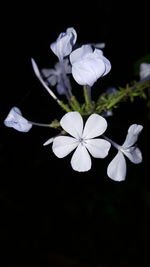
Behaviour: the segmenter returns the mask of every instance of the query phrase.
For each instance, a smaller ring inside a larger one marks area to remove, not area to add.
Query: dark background
[[[114,117],[108,118],[109,127],[107,133],[115,141],[121,144],[124,140],[128,127],[133,123],[143,124],[144,128],[138,143],[143,155],[143,164],[135,165],[127,160],[128,170],[126,181],[121,183],[114,182],[107,177],[106,172],[107,165],[115,154],[113,150],[107,158],[101,161],[93,160],[92,169],[87,173],[77,173],[72,170],[70,164],[70,157],[60,160],[53,155],[50,146],[45,147],[41,145],[49,138],[55,135],[56,131],[43,128],[34,128],[28,133],[20,133],[12,129],[4,127],[3,122],[12,106],[18,106],[22,111],[24,116],[30,120],[47,123],[56,117],[60,118],[64,114],[57,106],[37,80],[31,66],[30,58],[34,57],[40,67],[52,67],[56,60],[48,46],[56,39],[59,33],[64,31],[69,27],[74,27],[77,31],[79,43],[100,42],[107,43],[103,53],[112,62],[112,69],[109,75],[94,85],[94,90],[102,90],[106,87],[124,85],[134,79],[139,79],[134,75],[133,68],[134,62],[150,52],[148,3],[143,1],[139,4],[132,5],[124,1],[97,1],[87,2],[78,2],[37,3],[33,5],[28,4],[9,4],[2,9],[3,16],[1,24],[2,29],[1,34],[1,62],[2,72],[1,81],[0,120],[1,124],[0,157],[1,176],[0,181],[0,225],[1,255],[0,260],[7,265],[8,261],[22,266],[30,262],[34,267],[38,264],[46,266],[136,266],[140,262],[142,266],[149,266],[150,214],[149,154],[149,130],[148,111],[144,100],[137,99],[133,104],[129,102],[123,103],[115,112]]]

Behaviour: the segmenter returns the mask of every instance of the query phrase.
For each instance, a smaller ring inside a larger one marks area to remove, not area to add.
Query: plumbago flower
[[[22,116],[22,114],[19,108],[15,107],[13,107],[8,114],[5,120],[4,121],[5,126],[13,128],[21,132],[27,132],[32,128],[32,124]]]
[[[136,96],[141,96],[142,90],[149,88],[149,76],[150,78],[149,64],[143,63],[140,69],[140,77],[141,81],[132,86],[125,88],[118,89],[112,88],[101,93],[96,101],[92,99],[91,92],[91,88],[98,79],[108,74],[111,69],[111,63],[103,54],[100,48],[104,48],[105,44],[101,43],[96,44],[92,43],[80,46],[79,48],[74,48],[77,38],[77,34],[74,28],[69,27],[65,32],[60,33],[56,41],[49,46],[59,60],[55,65],[53,69],[43,69],[40,71],[34,59],[31,59],[33,69],[36,76],[42,85],[53,99],[66,113],[59,122],[56,118],[49,124],[40,123],[29,121],[23,117],[19,108],[15,107],[11,109],[4,122],[5,126],[13,128],[21,132],[27,132],[31,129],[33,125],[47,127],[59,130],[59,133],[45,142],[44,146],[52,144],[52,150],[58,158],[62,158],[73,152],[71,160],[71,165],[74,170],[80,172],[84,172],[90,170],[92,165],[91,156],[95,158],[105,158],[108,154],[111,144],[118,150],[117,154],[108,166],[107,173],[110,178],[116,181],[121,181],[125,180],[126,172],[126,165],[125,156],[132,162],[138,165],[142,160],[142,155],[140,150],[135,145],[139,135],[143,128],[141,125],[134,124],[129,127],[127,136],[122,146],[118,145],[110,139],[103,135],[103,139],[97,137],[103,134],[107,127],[107,123],[104,117],[113,116],[112,110],[120,102],[127,98],[132,99]],[[84,101],[82,104],[72,93],[72,89],[69,77],[70,73],[79,85],[83,85],[83,93]],[[58,97],[49,86],[55,86],[59,95],[65,94],[68,101],[67,103],[58,98]],[[82,116],[88,118],[84,125]],[[66,136],[67,133],[72,136]]]
[[[73,169],[79,172],[83,172],[87,171],[91,169],[91,158],[89,152],[93,157],[98,158],[105,158],[107,155],[111,145],[108,141],[102,139],[94,138],[104,133],[107,127],[107,123],[105,119],[101,116],[97,114],[92,114],[87,120],[83,129],[83,120],[81,116],[78,112],[69,112],[62,117],[60,124],[64,130],[73,137],[67,136],[60,136],[56,137],[53,141],[52,149],[54,153],[57,157],[62,158],[66,156],[75,149],[76,149],[72,157],[71,161],[71,165]]]
[[[140,149],[136,146],[135,142],[136,144],[138,137],[141,132],[143,128],[143,126],[141,125],[134,124],[129,127],[127,135],[125,140],[122,146],[121,146],[117,144],[111,140],[107,138],[105,139],[108,140],[109,140],[114,147],[118,149],[118,153],[110,163],[108,166],[107,171],[108,176],[112,179],[116,181],[121,181],[125,180],[126,174],[126,163],[124,155],[133,163],[138,164],[142,162],[142,155]]]
[[[97,80],[99,78],[105,75],[110,71],[111,67],[110,61],[103,56],[103,52],[99,49],[95,49],[94,52],[90,45],[84,45],[79,48],[73,51],[70,55],[70,61],[72,65],[72,74],[77,83],[81,85],[86,85],[93,86],[93,85]]]
[[[74,28],[70,27],[72,28],[67,28],[66,32],[65,33],[63,32],[58,36],[57,40],[50,45],[50,47],[54,54],[58,57],[60,61],[62,61],[64,57],[69,55],[71,53],[73,45],[76,43],[77,38],[77,34]]]
[[[65,76],[64,75],[64,71],[66,75],[67,74],[71,74],[71,64],[70,66],[69,61],[67,57],[65,60],[64,58],[62,62],[57,62],[54,67],[54,69],[47,69],[45,68],[41,70],[41,72],[43,76],[48,84],[48,85],[52,86],[56,86],[57,92],[60,95],[66,94],[68,89],[67,90],[68,80],[65,74]],[[62,65],[63,63],[63,67],[62,69]]]
[[[41,123],[30,121],[23,117],[21,112],[19,108],[17,107],[13,107],[8,114],[5,120],[4,119],[4,124],[5,126],[13,128],[18,131],[23,132],[27,132],[31,129],[33,125],[37,126],[46,127],[51,127],[51,124],[47,124]]]

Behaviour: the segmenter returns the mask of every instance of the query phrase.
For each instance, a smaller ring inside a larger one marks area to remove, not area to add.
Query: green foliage
[[[146,89],[148,89],[150,86],[150,80],[142,80],[144,81],[135,82],[131,85],[128,85],[127,83],[126,87],[119,87],[118,91],[115,92],[108,95],[104,94],[100,95],[97,101],[96,106],[96,110],[99,114],[105,111],[111,110],[118,107],[121,102],[129,100],[132,102],[134,101],[135,97],[138,97],[146,99],[148,98],[148,95]]]
[[[67,105],[62,102],[62,100],[59,104],[63,110],[68,112],[71,111],[77,111],[84,117],[88,116],[94,113],[101,114],[104,112],[108,111],[112,111],[114,109],[118,108],[121,102],[129,101],[133,102],[135,98],[139,97],[144,99],[148,102],[146,104],[149,109],[150,109],[150,95],[148,90],[150,87],[150,79],[145,79],[137,82],[135,81],[131,83],[133,84],[128,84],[124,87],[119,87],[117,91],[113,93],[107,94],[103,93],[98,97],[97,101],[92,101],[89,97],[88,93],[87,88],[85,85],[83,88],[83,94],[85,102],[81,103],[77,100],[75,96],[72,96],[72,97]],[[54,120],[49,126],[52,128],[60,128],[60,123],[56,120]]]

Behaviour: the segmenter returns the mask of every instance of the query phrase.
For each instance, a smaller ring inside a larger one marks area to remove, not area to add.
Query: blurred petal
[[[101,116],[97,114],[92,114],[87,120],[85,125],[83,133],[82,138],[87,139],[96,137],[104,133],[107,127],[107,121]]]
[[[71,69],[71,65],[69,63],[69,59],[67,58],[63,60],[64,68],[66,73],[69,74],[72,72]]]
[[[85,141],[85,145],[86,147],[93,157],[98,158],[104,158],[108,155],[108,151],[109,151],[111,145],[108,141],[101,139],[90,139]]]
[[[66,88],[63,82],[62,81],[58,83],[56,87],[57,89],[57,93],[60,95],[66,94],[67,89]]]
[[[96,48],[101,49],[105,48],[106,44],[104,43],[91,43],[91,45],[92,45]]]
[[[129,127],[127,136],[122,146],[122,147],[127,148],[135,144],[141,131],[142,131],[143,127],[142,125],[132,124],[134,125],[132,125]]]
[[[76,138],[79,139],[81,138],[83,130],[83,120],[79,112],[69,112],[65,114],[62,118],[60,122],[61,125],[64,130],[71,135]]]
[[[117,181],[121,181],[125,180],[126,174],[126,162],[124,157],[121,151],[119,151],[112,161],[110,163],[108,166],[107,170],[107,174],[112,180]]]
[[[47,78],[51,75],[55,75],[56,74],[56,70],[55,69],[51,69],[43,68],[45,69],[41,69],[41,72],[45,78]]]
[[[52,86],[55,86],[57,82],[57,76],[56,75],[52,75],[47,78],[47,82]]]
[[[140,74],[139,72],[140,78],[141,80],[149,76],[150,74],[150,64],[148,63],[141,63],[140,66]]]
[[[57,75],[55,70],[53,69],[42,69],[41,72],[43,76],[50,85],[55,86],[57,82]]]
[[[91,169],[91,159],[89,154],[87,150],[83,144],[82,146],[81,142],[75,151],[72,157],[71,161],[71,165],[73,169],[79,172],[83,172],[87,171]]]
[[[102,112],[102,116],[105,118],[112,116],[113,116],[113,112],[111,110],[107,110],[107,111]]]
[[[128,150],[122,150],[123,153],[129,158],[132,163],[138,164],[142,162],[142,154],[139,148],[133,147],[131,147],[131,151],[129,153]]]
[[[14,128],[15,129],[21,132],[27,132],[32,128],[32,124],[27,121],[29,120],[27,120],[23,117],[19,108],[15,107],[13,107],[10,111],[8,115],[4,121],[5,126]]]
[[[79,143],[75,138],[67,136],[60,136],[55,138],[54,137],[52,148],[52,150],[54,153],[58,158],[62,158],[66,156],[71,152],[77,147]]]

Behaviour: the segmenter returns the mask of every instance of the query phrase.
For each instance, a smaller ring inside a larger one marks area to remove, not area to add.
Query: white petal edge
[[[71,152],[77,147],[79,143],[78,142],[75,138],[67,136],[60,136],[55,138],[54,137],[52,148],[53,153],[59,158],[62,158],[66,156]]]
[[[97,114],[92,114],[87,120],[85,125],[83,133],[82,138],[87,139],[96,137],[104,133],[107,127],[107,121],[101,116]]]
[[[75,151],[73,155],[71,160],[71,164],[72,168],[76,171],[81,172],[89,171],[91,168],[91,158],[87,150],[83,144],[82,146],[81,142]]]
[[[60,121],[60,123],[63,129],[68,133],[74,137],[78,139],[82,136],[83,128],[83,120],[80,114],[81,113],[74,111],[76,112],[69,112],[64,115]]]
[[[111,145],[108,141],[101,139],[88,139],[90,140],[86,140],[86,144],[85,145],[88,150],[93,157],[98,158],[105,158],[108,154],[109,150],[111,146]]]
[[[110,163],[107,168],[107,174],[112,180],[120,182],[120,181],[124,181],[126,176],[126,162],[123,154],[120,150]]]

